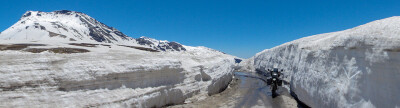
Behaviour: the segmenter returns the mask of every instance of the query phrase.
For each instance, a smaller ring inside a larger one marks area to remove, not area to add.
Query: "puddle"
[[[170,106],[178,108],[187,107],[218,107],[241,108],[259,107],[270,108],[297,108],[297,102],[290,95],[285,88],[279,87],[277,93],[280,95],[272,99],[272,93],[270,90],[270,86],[267,85],[265,81],[265,77],[259,75],[255,73],[239,72],[234,72],[235,77],[229,86],[229,88],[222,92],[216,95],[211,96],[204,100],[199,101],[182,105]]]

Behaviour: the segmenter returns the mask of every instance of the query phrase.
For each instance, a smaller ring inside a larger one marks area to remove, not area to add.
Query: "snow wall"
[[[400,106],[400,26],[400,17],[392,17],[386,19],[373,22],[351,29],[338,32],[316,35],[289,42],[271,49],[264,50],[254,56],[254,68],[263,71],[269,68],[275,67],[284,69],[285,79],[290,82],[291,91],[295,92],[300,100],[311,107],[322,108],[329,107],[333,108],[340,107],[359,107],[363,108],[367,107],[392,108]]]
[[[132,49],[116,45],[111,45],[112,49],[104,46],[94,47],[79,47],[93,51],[88,53],[66,54],[58,54],[50,52],[34,53],[19,51],[0,51],[0,108],[4,107],[27,108],[25,107],[36,108],[73,107],[135,107],[133,108],[163,107],[176,104],[184,104],[189,98],[196,97],[206,97],[220,92],[226,88],[232,79],[232,73],[236,65],[234,57],[202,47],[186,47],[188,50],[184,52],[151,52]],[[56,46],[71,47],[62,43],[58,44],[54,44],[49,42],[41,42],[49,45],[45,47],[52,47]],[[16,43],[9,41],[0,41],[3,44],[7,42]]]

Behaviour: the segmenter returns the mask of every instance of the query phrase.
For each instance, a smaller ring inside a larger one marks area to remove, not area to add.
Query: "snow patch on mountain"
[[[312,107],[393,107],[400,106],[399,102],[400,98],[400,85],[398,84],[400,77],[400,17],[392,17],[376,21],[350,29],[342,31],[311,36],[303,38],[269,49],[264,50],[254,56],[254,68],[265,73],[266,69],[275,67],[285,69],[284,74],[288,76],[284,79],[290,82],[290,89],[295,92],[300,100]]]
[[[162,40],[157,40],[155,39],[142,36],[142,37],[136,39],[136,42],[137,40],[138,44],[148,46],[154,49],[157,49],[163,51],[185,51],[187,50],[183,47],[184,46],[176,42],[170,42],[165,40],[161,41]]]
[[[64,10],[59,11],[49,12],[32,11],[28,11],[21,17],[19,21],[9,28],[4,31],[0,34],[0,39],[17,40],[53,40],[76,41],[94,42],[117,43],[131,43],[132,38],[130,38],[114,28],[108,26],[83,13],[79,12]]]
[[[110,43],[122,45],[145,46],[161,51],[185,51],[186,49],[180,44],[176,42],[161,41],[154,39],[146,37],[141,37],[136,39],[129,37],[118,30],[112,27],[108,26],[85,14],[80,12],[65,10],[58,11],[49,12],[33,11],[28,11],[24,14],[22,16],[19,21],[4,31],[0,33],[0,40],[21,40],[40,41],[47,40],[63,42],[71,42],[75,41],[78,42],[91,43],[95,42],[106,43]]]

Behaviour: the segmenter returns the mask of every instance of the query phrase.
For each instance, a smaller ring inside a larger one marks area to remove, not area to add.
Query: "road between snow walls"
[[[400,76],[400,33],[398,28],[400,27],[400,17],[392,17],[386,19],[375,21],[355,28],[337,32],[311,36],[300,39],[260,52],[250,59],[245,61],[241,64],[244,69],[252,69],[266,72],[265,71],[270,68],[282,68],[286,77],[284,79],[291,84],[286,86],[296,94],[299,99],[310,107],[323,108],[355,108],[353,107],[362,108],[374,107],[383,108],[394,108],[400,106],[400,86],[399,82]]]
[[[8,41],[1,41],[0,50],[0,107],[160,107],[177,104],[183,104],[187,98],[194,96],[205,97],[220,92],[226,88],[232,79],[233,71],[235,64],[234,56],[227,55],[204,47],[193,47],[185,46],[186,51],[176,52],[155,52],[147,50],[133,48],[112,44],[70,44],[61,42],[15,42],[7,40]]]

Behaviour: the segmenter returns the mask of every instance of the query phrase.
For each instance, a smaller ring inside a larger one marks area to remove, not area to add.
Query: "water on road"
[[[203,100],[198,101],[181,105],[173,106],[171,107],[201,107],[214,108],[218,107],[243,108],[255,107],[276,108],[294,108],[298,107],[296,102],[290,95],[285,88],[279,87],[277,93],[279,94],[277,97],[273,98],[270,90],[270,86],[267,85],[265,81],[265,77],[255,73],[239,72],[235,72],[235,77],[229,86],[226,90],[218,94],[208,97]]]

